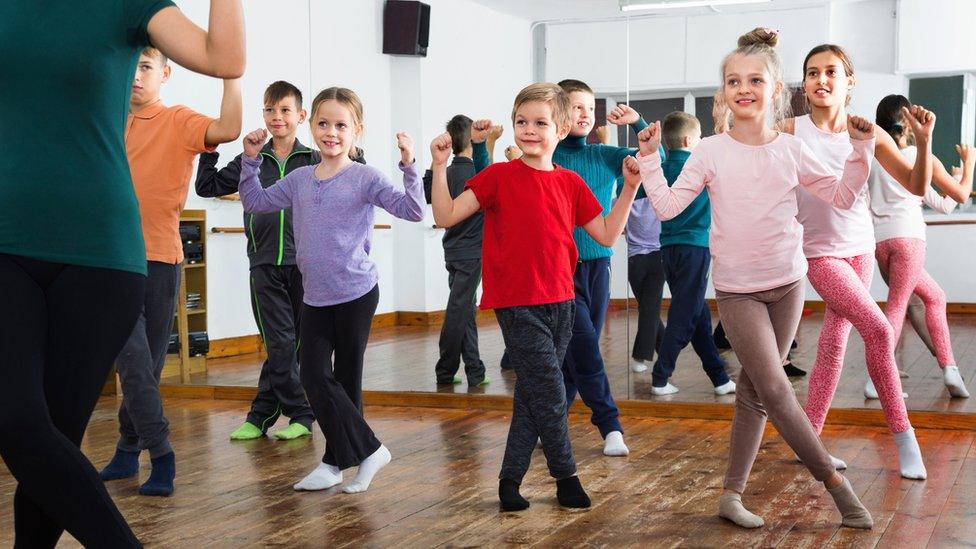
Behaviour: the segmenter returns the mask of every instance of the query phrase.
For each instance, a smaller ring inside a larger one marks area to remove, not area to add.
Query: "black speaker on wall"
[[[419,1],[407,0],[388,0],[385,6],[384,17],[383,53],[426,57],[429,36],[430,6]]]

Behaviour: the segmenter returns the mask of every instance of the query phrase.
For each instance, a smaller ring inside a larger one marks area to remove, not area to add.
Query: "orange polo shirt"
[[[179,219],[187,197],[195,156],[202,152],[215,150],[215,146],[208,147],[205,143],[205,134],[213,119],[181,105],[168,107],[158,102],[128,116],[125,132],[126,151],[135,191],[138,200],[147,260],[175,264],[183,261],[182,243],[179,234]]]

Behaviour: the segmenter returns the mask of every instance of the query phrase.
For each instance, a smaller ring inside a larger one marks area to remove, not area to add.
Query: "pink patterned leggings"
[[[925,322],[932,339],[938,363],[942,368],[955,362],[951,346],[946,313],[946,297],[944,291],[924,269],[926,253],[926,244],[924,240],[912,238],[893,238],[877,243],[876,256],[880,269],[888,275],[889,291],[885,312],[893,328],[895,341],[899,339],[902,330],[909,301],[913,293],[920,297],[925,306]]]
[[[888,426],[893,433],[903,432],[911,428],[902,394],[902,389],[894,355],[894,336],[892,326],[868,292],[873,274],[873,262],[870,254],[846,258],[825,257],[808,259],[808,277],[812,285],[825,301],[827,307],[819,340],[817,355],[809,380],[808,395],[805,410],[810,421],[817,432],[821,431],[841,374],[847,342],[852,326],[856,328],[864,341],[868,374],[876,387]],[[906,314],[903,306],[902,317]]]

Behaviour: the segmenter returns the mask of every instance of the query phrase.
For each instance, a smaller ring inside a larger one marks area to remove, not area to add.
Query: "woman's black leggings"
[[[86,547],[137,547],[141,546],[107,492],[95,469],[79,448],[89,420],[113,362],[131,332],[143,299],[145,277],[131,272],[53,263],[0,253],[0,456],[18,483],[14,499],[16,547],[54,547],[65,529]]]

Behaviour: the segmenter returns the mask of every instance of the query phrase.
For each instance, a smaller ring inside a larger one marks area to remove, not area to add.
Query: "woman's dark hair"
[[[907,129],[907,125],[903,119],[902,108],[910,108],[912,103],[903,95],[892,94],[885,97],[879,102],[876,111],[876,123],[880,128],[889,133],[896,142],[902,138],[907,136],[909,144],[913,144],[913,138]]]

